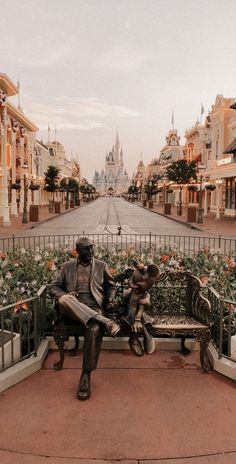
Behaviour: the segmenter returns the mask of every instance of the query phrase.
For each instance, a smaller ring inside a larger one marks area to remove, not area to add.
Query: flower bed
[[[27,306],[20,305],[20,300],[26,299],[34,295],[41,286],[50,282],[56,270],[60,267],[63,262],[76,256],[75,250],[61,249],[57,251],[49,249],[45,251],[39,249],[35,251],[21,249],[16,252],[0,253],[0,299],[2,307],[15,302],[15,312],[23,311],[27,311]],[[196,254],[192,257],[189,257],[175,247],[169,248],[163,248],[158,247],[145,250],[139,258],[145,263],[152,262],[158,264],[161,270],[169,269],[176,270],[189,270],[202,281],[203,285],[212,286],[226,298],[236,300],[236,254],[229,254],[213,253],[206,248]],[[95,250],[95,257],[103,260],[108,263],[110,269],[113,275],[120,272],[126,267],[132,264],[133,257],[137,255],[134,246],[131,245],[126,251],[121,251],[114,247],[110,250],[97,247]],[[52,307],[50,299],[47,306],[48,318],[51,319],[50,315]]]

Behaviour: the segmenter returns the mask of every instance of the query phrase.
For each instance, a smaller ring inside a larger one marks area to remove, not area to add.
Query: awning
[[[236,138],[235,138],[226,149],[223,153],[225,154],[236,153]]]

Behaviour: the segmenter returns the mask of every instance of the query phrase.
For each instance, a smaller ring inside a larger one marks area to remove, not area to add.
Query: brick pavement
[[[215,372],[206,375],[200,368],[198,352],[192,352],[188,357],[172,351],[157,351],[152,355],[146,355],[141,358],[135,356],[128,350],[102,350],[97,371],[92,374],[92,395],[90,401],[82,402],[76,399],[76,391],[81,370],[82,360],[81,354],[73,358],[66,356],[63,370],[59,372],[53,371],[53,364],[58,358],[58,353],[50,352],[42,370],[0,394],[1,425],[0,444],[0,464],[119,464],[199,464],[234,464],[236,456],[235,437],[235,424],[236,404],[234,400],[235,390],[235,383]]]

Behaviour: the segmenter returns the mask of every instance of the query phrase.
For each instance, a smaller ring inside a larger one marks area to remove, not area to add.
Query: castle
[[[100,175],[96,170],[93,179],[93,183],[98,193],[110,193],[121,194],[122,192],[126,192],[131,182],[125,169],[124,170],[123,155],[123,151],[119,141],[118,132],[116,136],[115,144],[110,152],[106,154],[105,161],[105,169],[102,169]]]

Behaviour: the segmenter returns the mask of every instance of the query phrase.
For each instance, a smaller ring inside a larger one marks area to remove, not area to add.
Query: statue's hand
[[[143,325],[140,319],[136,318],[133,323],[132,327],[132,331],[136,333],[138,333],[142,332],[143,326]]]
[[[111,313],[116,311],[117,307],[117,304],[115,300],[111,299],[109,300],[108,301],[106,305],[106,311]]]

